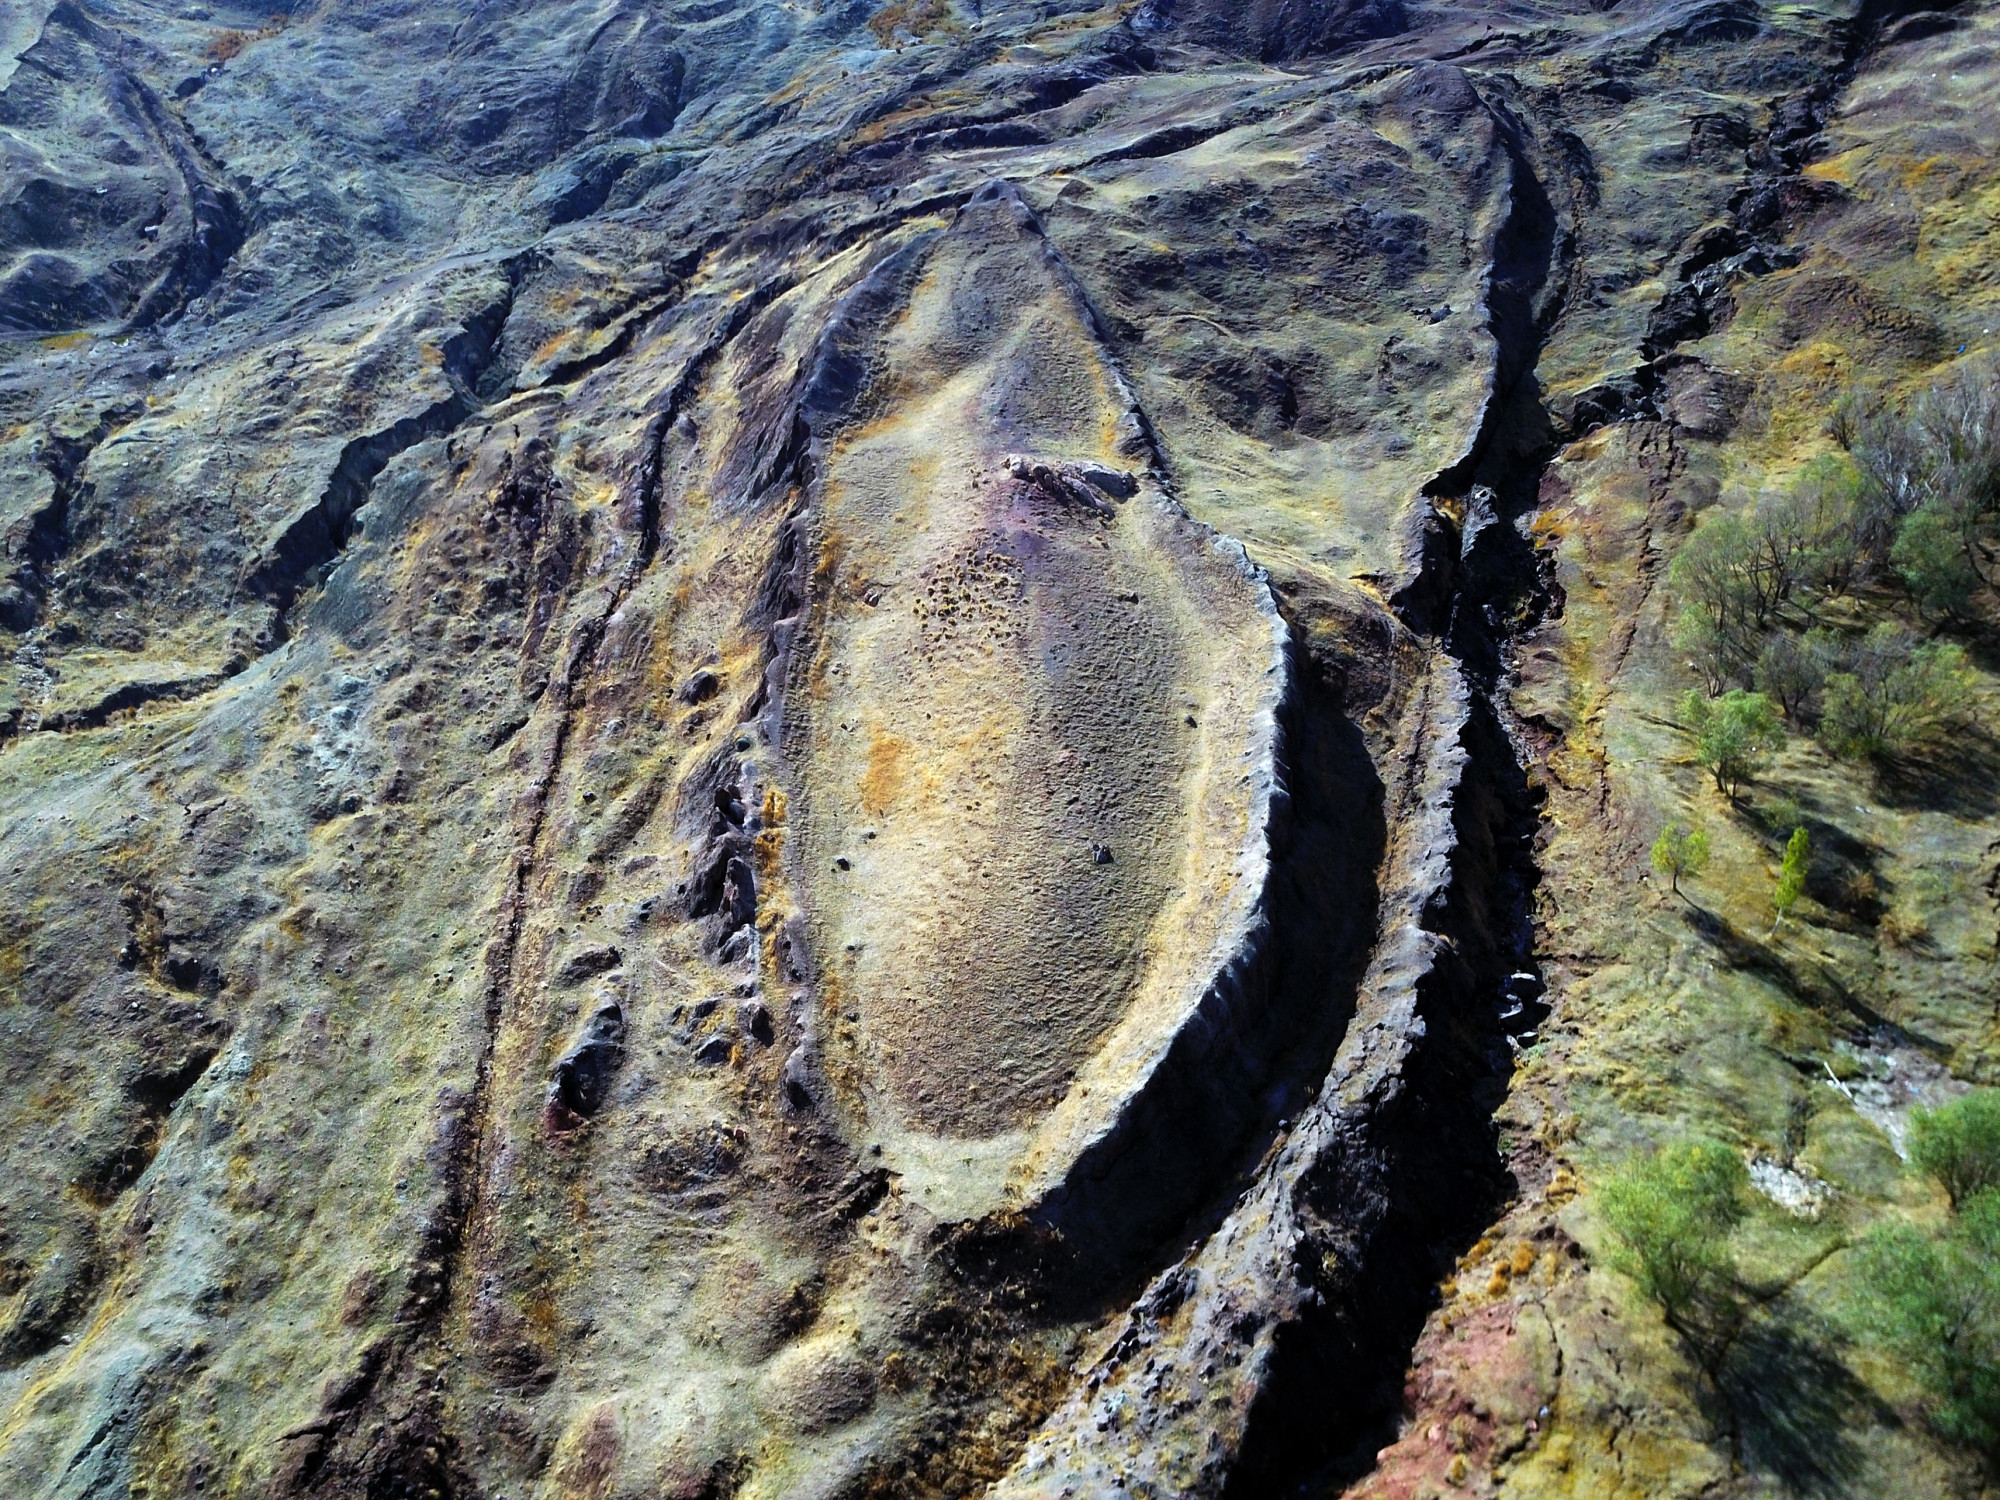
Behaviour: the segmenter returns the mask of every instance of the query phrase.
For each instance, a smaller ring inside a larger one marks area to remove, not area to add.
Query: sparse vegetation
[[[1880,938],[1893,947],[1909,949],[1929,937],[1929,924],[1918,914],[1901,911],[1890,911],[1882,917],[1879,926]]]
[[[958,29],[948,0],[896,0],[876,11],[867,24],[883,47],[894,47],[904,38],[921,40],[936,32]]]
[[[1986,1190],[2000,1189],[2000,1089],[1979,1089],[1934,1111],[1916,1111],[1911,1119],[1910,1156],[1913,1163],[1940,1182],[1955,1209]]]
[[[283,32],[290,23],[291,17],[281,13],[272,15],[266,25],[254,31],[231,28],[222,31],[212,40],[206,50],[207,57],[211,64],[219,66],[236,58],[253,42],[269,39]]]
[[[1652,847],[1650,857],[1653,870],[1669,878],[1671,891],[1678,896],[1681,878],[1698,874],[1706,865],[1709,855],[1709,840],[1706,832],[1698,827],[1687,828],[1669,823],[1661,832]]]

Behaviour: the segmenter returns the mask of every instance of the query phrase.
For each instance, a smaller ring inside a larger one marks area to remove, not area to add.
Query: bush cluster
[[[1864,480],[1866,542],[1874,553],[1883,554],[1914,600],[1927,609],[1946,614],[1963,612],[1976,588],[2000,582],[2000,381],[1991,368],[1976,368],[1931,389],[1904,415],[1879,407],[1849,406],[1836,427]]]
[[[1790,491],[1765,496],[1748,517],[1721,514],[1704,522],[1676,555],[1669,577],[1682,606],[1674,627],[1674,643],[1689,654],[1713,694],[1756,662],[1772,632],[1788,620],[1803,594],[1835,596],[1846,593],[1867,571],[1861,511],[1867,486],[1851,465],[1830,458],[1812,465]]]
[[[1697,1365],[1713,1379],[1742,1325],[1744,1309],[1727,1237],[1745,1215],[1748,1172],[1735,1152],[1717,1142],[1692,1139],[1668,1147],[1606,1183],[1599,1194],[1600,1210],[1613,1241],[1610,1265],[1632,1279],[1640,1292],[1655,1304]]]
[[[1861,1296],[1856,1299],[1852,1321],[1863,1336],[1897,1358],[1922,1389],[1927,1415],[1942,1435],[2000,1458],[2000,1089],[1975,1092],[1934,1112],[1917,1112],[1912,1121],[1911,1159],[1943,1185],[1955,1209],[1948,1224],[1931,1232],[1905,1222],[1877,1227],[1858,1246]]]
[[[1903,1220],[1877,1226],[1853,1244],[1855,1279],[1842,1317],[1852,1332],[1890,1357],[1915,1380],[1927,1418],[1940,1434],[2000,1461],[2000,1090],[1983,1089],[1911,1120],[1911,1161],[1942,1184],[1954,1208],[1947,1223],[1931,1230]],[[1609,1263],[1655,1306],[1700,1371],[1719,1392],[1732,1349],[1773,1293],[1744,1285],[1729,1240],[1747,1213],[1748,1175],[1738,1154],[1718,1142],[1696,1139],[1672,1144],[1607,1180],[1597,1194],[1597,1208],[1609,1233]]]
[[[1835,754],[1857,758],[1906,756],[1936,738],[1954,717],[1971,683],[1964,651],[1955,641],[1922,638],[1909,622],[1883,621],[1867,632],[1830,629],[1821,616],[1826,605],[1866,584],[1896,584],[1920,623],[1934,629],[1966,623],[2000,580],[2000,373],[1980,368],[1934,388],[1903,412],[1849,402],[1838,413],[1834,429],[1847,451],[1815,461],[1789,490],[1764,496],[1748,516],[1718,515],[1703,521],[1675,558],[1669,575],[1679,606],[1671,634],[1712,697],[1751,689],[1796,724],[1812,727]],[[1704,749],[1702,760],[1732,794],[1742,760]],[[1732,732],[1746,723],[1741,705],[1725,715]],[[1687,724],[1699,736],[1711,718]]]

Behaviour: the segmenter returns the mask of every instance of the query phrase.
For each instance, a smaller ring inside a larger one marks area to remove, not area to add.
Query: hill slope
[[[19,1495],[542,1496],[1978,1495],[1986,1471],[1928,1415],[1911,1369],[1853,1332],[1869,1226],[1946,1222],[1944,1194],[1904,1164],[1910,1111],[2000,1080],[2000,749],[1992,584],[1932,610],[1887,561],[1758,614],[1769,639],[1854,654],[1878,624],[1901,662],[1931,638],[1965,648],[1937,734],[1856,756],[1818,685],[1785,702],[1783,741],[1736,780],[1708,773],[1692,715],[1771,674],[1688,636],[1692,541],[1870,460],[1856,433],[1993,366],[2000,12],[1717,0],[1566,4],[631,0],[375,0],[283,6],[23,0],[0,23],[0,1488]],[[1653,1149],[1701,1135],[1749,1164],[1748,1213],[1731,1241],[1748,1312],[1706,1363],[1622,1274],[1602,1189]],[[1647,864],[1663,826],[1700,827],[1711,855],[1677,890]],[[1801,826],[1813,850],[1797,905],[1772,908],[1781,854]]]

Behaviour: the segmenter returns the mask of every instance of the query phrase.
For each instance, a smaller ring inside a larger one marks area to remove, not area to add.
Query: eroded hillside
[[[290,6],[15,0],[0,30],[0,1490],[21,1496],[644,1497],[1979,1495],[1990,1471],[1901,1360],[1857,1331],[1872,1227],[1952,1223],[1944,1193],[1906,1164],[1911,1113],[2000,1080],[2000,662],[1987,531],[1919,559],[1901,539],[1767,603],[1753,644],[1698,633],[1702,559],[1781,496],[1862,493],[1925,392],[1991,389],[2000,158],[2000,11],[1707,0],[1558,4],[641,0],[362,0]],[[1706,1343],[1640,1293],[1604,1205],[1635,1161],[1699,1137],[1744,1164],[1727,1339]],[[1837,732],[1866,641],[1957,674],[1926,734],[1862,747]],[[1718,772],[1702,716],[1776,678],[1770,640],[1810,665],[1754,753]],[[1704,859],[1649,863],[1661,830],[1699,831]]]

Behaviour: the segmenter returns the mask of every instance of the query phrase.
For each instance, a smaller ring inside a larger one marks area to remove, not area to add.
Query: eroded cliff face
[[[19,0],[0,34],[0,1490],[21,1495],[619,1496],[1977,1493],[1977,1466],[1912,1420],[1895,1372],[1796,1333],[1832,1305],[1837,1254],[1773,1296],[1799,1319],[1719,1423],[1652,1316],[1598,1262],[1593,1175],[1688,1122],[1817,1175],[1853,1226],[1926,1204],[1895,1168],[1887,1113],[1814,1081],[1839,1046],[1923,1058],[1935,1091],[1992,1069],[1997,807],[1975,764],[1919,785],[1869,786],[1804,744],[1769,774],[1929,921],[1926,944],[1894,943],[1830,896],[1790,939],[1746,939],[1766,847],[1718,802],[1718,893],[1694,917],[1639,881],[1657,821],[1707,806],[1671,717],[1684,672],[1664,637],[1664,566],[1700,509],[1743,505],[1829,445],[1823,414],[1846,387],[1914,388],[1983,348],[1993,328],[1994,16],[1840,4],[908,3],[371,0],[290,7]]]

